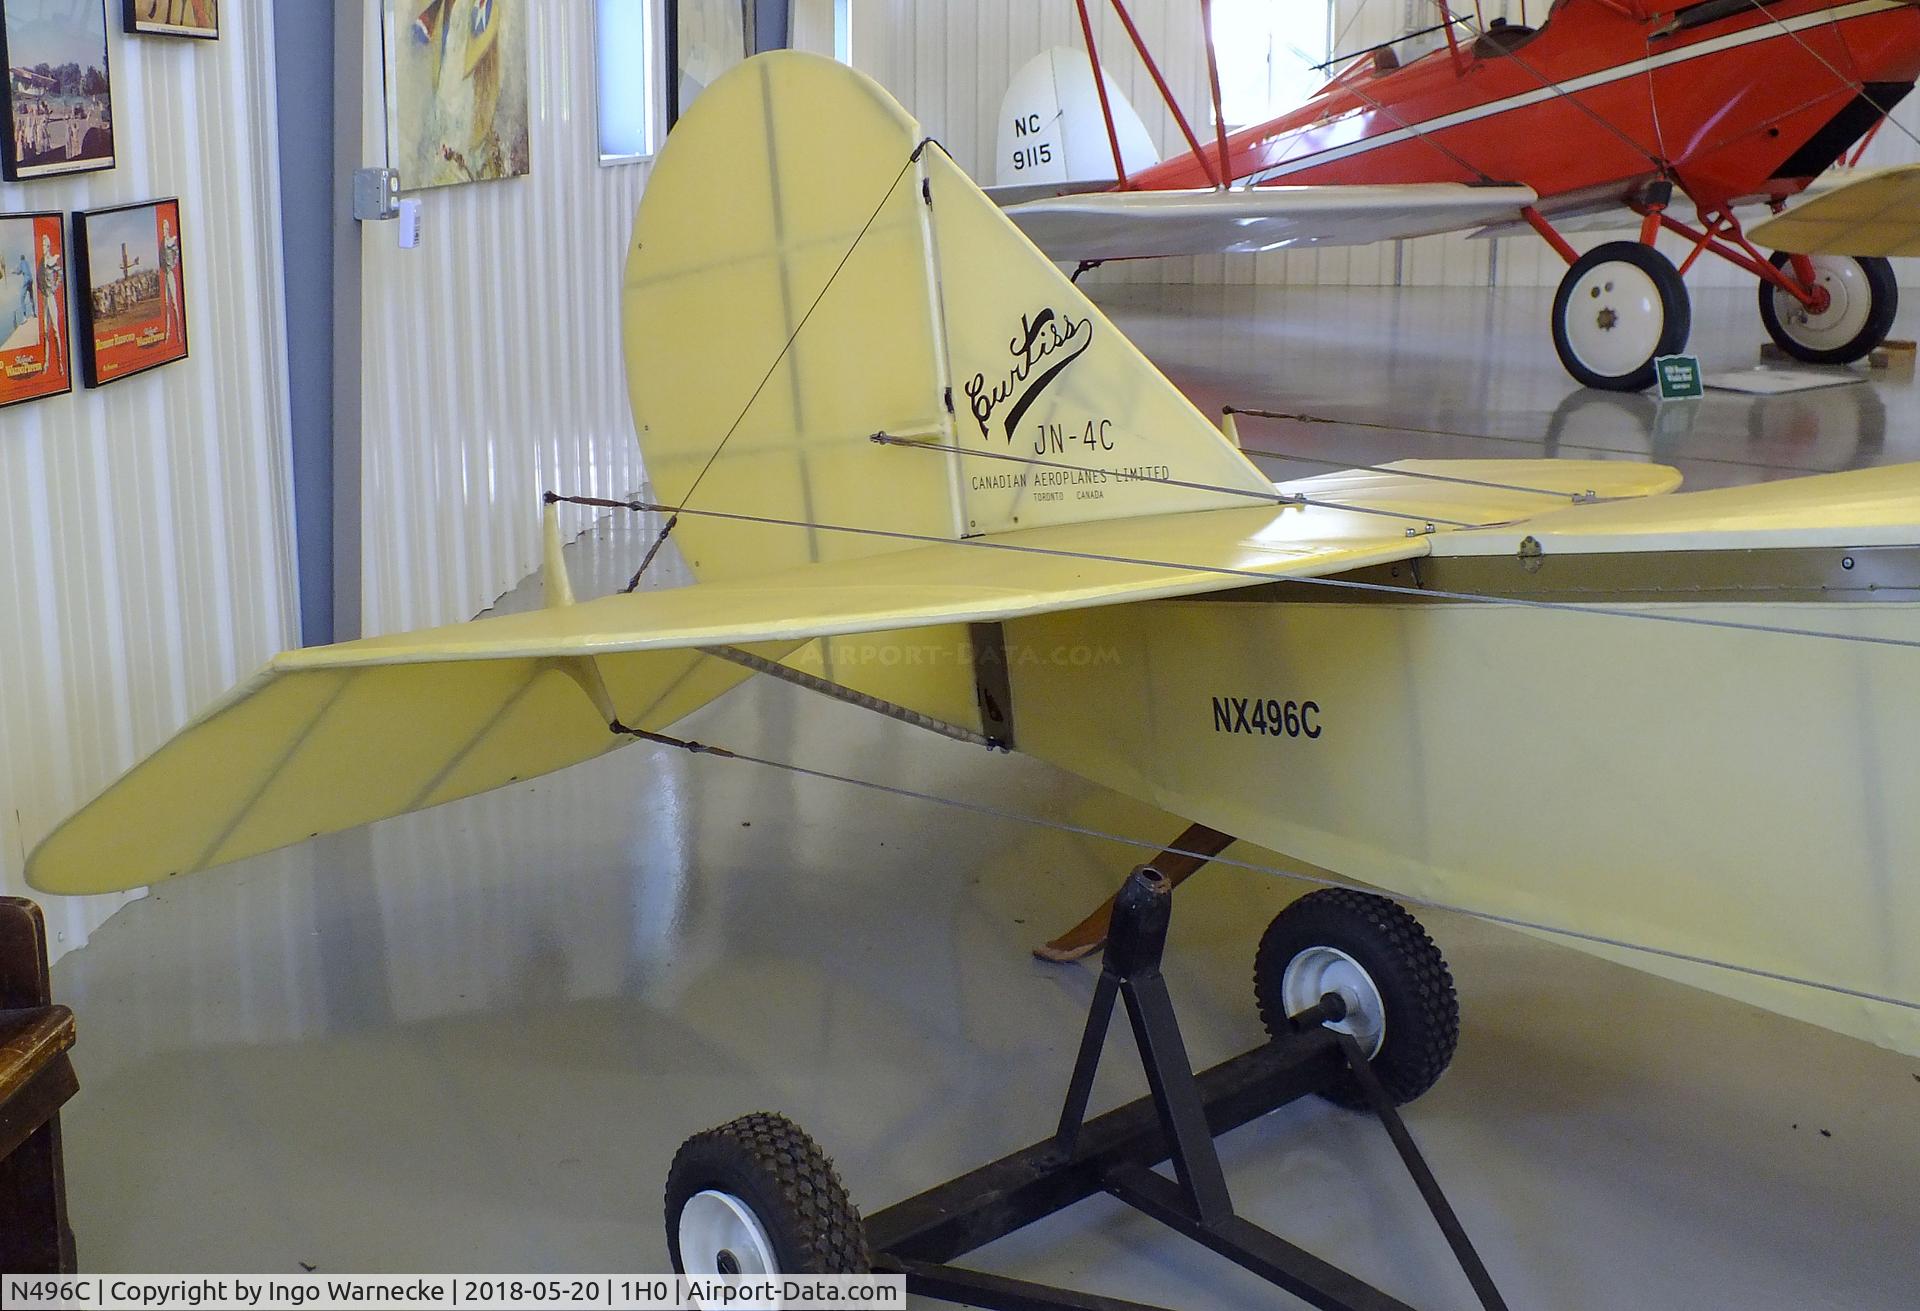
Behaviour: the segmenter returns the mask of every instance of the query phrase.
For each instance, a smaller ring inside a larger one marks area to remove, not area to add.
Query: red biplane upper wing
[[[1062,261],[1227,253],[1251,253],[1309,245],[1356,245],[1470,229],[1518,218],[1521,209],[1538,201],[1535,191],[1521,185],[1422,184],[1258,187],[1221,192],[1209,190],[1113,192],[1060,196],[1010,205],[1004,211],[1047,256]]]

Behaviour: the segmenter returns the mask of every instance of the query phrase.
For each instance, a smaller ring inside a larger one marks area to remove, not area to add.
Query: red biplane
[[[1056,166],[1053,185],[1031,186],[1036,163],[1068,155],[1063,145],[1023,139],[1001,158],[1001,199],[1026,234],[1055,259],[1081,261],[1343,245],[1472,229],[1489,236],[1533,228],[1569,263],[1553,307],[1553,341],[1569,373],[1589,387],[1638,391],[1654,381],[1654,359],[1685,348],[1692,314],[1682,275],[1705,253],[1728,260],[1760,279],[1759,311],[1767,331],[1789,355],[1813,363],[1854,362],[1881,343],[1893,323],[1898,290],[1886,255],[1920,254],[1920,166],[1866,174],[1784,211],[1789,201],[1867,140],[1920,76],[1920,4],[1894,0],[1559,0],[1539,27],[1453,15],[1440,0],[1444,44],[1403,64],[1393,42],[1361,51],[1297,110],[1204,143],[1183,115],[1121,0],[1111,2],[1191,148],[1179,157],[1134,168],[1143,131],[1100,67],[1085,0],[1076,0],[1091,59],[1014,81],[1001,130],[1071,133],[1101,137],[1103,191],[1076,191]],[[1608,242],[1581,255],[1562,233],[1566,221],[1623,207],[1639,217],[1639,240]],[[1664,229],[1691,246],[1677,269],[1653,244]],[[1775,215],[1748,234],[1735,209],[1765,204]],[[1219,74],[1207,47],[1216,123],[1221,122]],[[1683,195],[1695,213],[1691,222],[1672,212]]]

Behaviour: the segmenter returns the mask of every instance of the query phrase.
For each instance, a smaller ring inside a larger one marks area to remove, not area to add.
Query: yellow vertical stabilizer
[[[790,525],[683,518],[675,533],[697,574],[711,580],[900,549],[909,542],[808,527],[823,524],[951,538],[1036,526],[1245,505],[1272,486],[1006,218],[882,88],[861,74],[825,58],[782,51],[754,59],[707,90],[678,125],[647,186],[630,252],[624,304],[629,387],[645,460],[659,500]],[[919,450],[873,441],[878,432],[941,449]]]
[[[542,567],[543,601],[546,608],[563,608],[575,604],[575,596],[564,558],[564,541],[560,532],[557,505],[550,503],[543,508],[543,563]]]

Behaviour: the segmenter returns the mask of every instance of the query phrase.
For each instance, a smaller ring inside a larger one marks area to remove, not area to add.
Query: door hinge
[[[352,174],[352,218],[361,222],[393,220],[400,214],[400,173],[391,168],[361,168]]]

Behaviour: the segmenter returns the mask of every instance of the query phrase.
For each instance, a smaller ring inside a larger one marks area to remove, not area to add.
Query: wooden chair
[[[75,1038],[74,1016],[68,1008],[52,1004],[44,920],[36,904],[20,898],[0,898],[0,1269],[10,1273],[70,1273],[76,1269],[74,1240],[67,1216],[58,1109],[78,1091],[77,1079],[67,1053]]]

